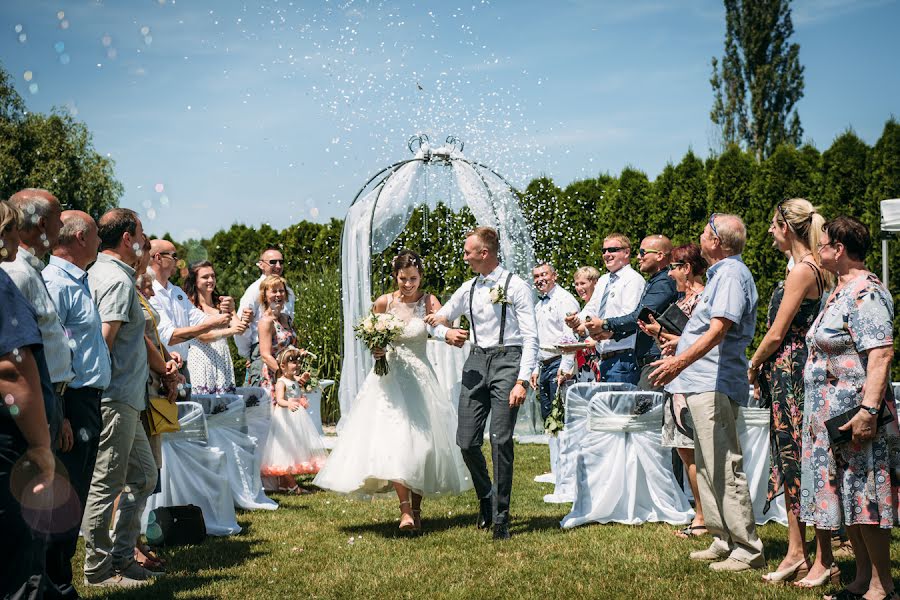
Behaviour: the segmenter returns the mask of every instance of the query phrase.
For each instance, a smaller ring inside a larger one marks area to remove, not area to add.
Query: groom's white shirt
[[[469,299],[473,280],[478,279],[474,289],[474,297],[472,303],[478,347],[489,348],[499,345],[500,324],[502,306],[491,302],[489,294],[491,288],[505,285],[508,271],[500,265],[486,277],[470,278],[455,292],[447,303],[436,314],[445,317],[451,322],[469,312]],[[511,303],[508,307],[503,342],[505,346],[522,346],[522,351],[518,379],[528,380],[537,362],[539,348],[532,293],[530,287],[517,275],[513,274],[506,296]],[[429,332],[433,337],[444,340],[449,328],[443,325],[428,327]]]

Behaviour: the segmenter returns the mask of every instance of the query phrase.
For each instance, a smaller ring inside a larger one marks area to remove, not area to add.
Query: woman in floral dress
[[[769,509],[772,500],[784,490],[788,525],[788,549],[777,569],[763,576],[764,581],[773,584],[799,580],[801,586],[810,581],[802,579],[809,573],[810,562],[806,552],[805,525],[798,520],[799,508],[801,439],[804,399],[803,372],[807,357],[806,334],[818,313],[822,296],[826,287],[826,280],[814,251],[825,220],[806,199],[794,198],[777,204],[768,230],[774,245],[781,253],[790,253],[794,260],[794,266],[785,279],[777,284],[769,303],[766,333],[750,361],[748,377],[751,384],[755,383],[761,407],[770,409],[770,451],[771,469],[765,511]]]
[[[856,219],[842,216],[826,223],[818,248],[822,266],[839,277],[837,284],[806,336],[809,355],[804,373],[805,405],[802,446],[800,504],[800,519],[816,527],[818,555],[808,577],[827,573],[831,562],[830,532],[845,525],[856,556],[856,578],[833,598],[895,598],[890,559],[891,528],[898,524],[898,477],[900,466],[900,431],[890,385],[890,368],[893,355],[893,304],[889,291],[863,263],[871,242],[867,226]],[[824,422],[859,406],[859,410],[842,429],[853,434],[851,442],[833,444]]]
[[[267,390],[271,398],[275,398],[274,387],[278,377],[278,364],[276,358],[281,351],[291,346],[296,346],[297,339],[292,326],[291,317],[282,311],[287,297],[285,280],[279,276],[272,275],[266,278],[260,285],[260,303],[264,311],[258,325],[259,339],[259,350],[262,362],[260,386]]]

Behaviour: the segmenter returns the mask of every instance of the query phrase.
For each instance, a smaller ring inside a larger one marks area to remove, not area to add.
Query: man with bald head
[[[178,258],[175,246],[172,242],[162,239],[156,239],[151,242],[150,253],[151,257],[150,266],[155,278],[153,284],[154,295],[149,299],[149,303],[156,309],[160,317],[157,327],[160,339],[172,355],[179,357],[180,371],[188,383],[190,381],[187,369],[187,362],[190,340],[215,329],[229,326],[232,317],[226,311],[215,316],[208,316],[191,302],[187,295],[179,286],[172,284],[169,280],[177,270]]]
[[[62,224],[60,219],[61,207],[55,196],[46,190],[29,188],[15,193],[9,200],[10,204],[21,210],[24,218],[19,230],[20,246],[14,261],[0,264],[35,310],[43,342],[46,361],[57,402],[57,415],[62,416],[62,398],[66,387],[74,375],[72,368],[72,347],[57,313],[57,309],[44,283],[41,273],[44,267],[43,259],[57,243]],[[61,443],[67,448],[71,443],[72,433],[60,419],[51,423],[51,434],[55,441],[58,435],[62,437]]]
[[[70,529],[54,536],[47,550],[47,573],[63,597],[78,597],[72,585],[72,561],[76,548],[79,530],[95,464],[102,426],[100,404],[102,393],[110,383],[111,369],[109,351],[102,334],[101,317],[91,295],[86,269],[96,260],[100,243],[97,226],[92,216],[80,211],[62,211],[58,242],[41,275],[75,351],[72,364],[74,377],[63,394],[64,417],[74,435],[66,441],[59,456],[79,501],[77,519],[69,523]]]
[[[762,543],[756,533],[751,501],[736,425],[738,406],[746,406],[749,398],[746,349],[754,336],[758,295],[753,277],[741,258],[747,235],[745,225],[737,215],[712,213],[700,237],[701,254],[710,266],[707,272],[707,285],[679,340],[675,355],[655,362],[651,379],[666,386],[667,392],[684,394],[693,423],[697,481],[707,528],[715,537],[709,548],[691,553],[690,559],[711,562],[710,569],[717,571],[739,571],[766,567]]]
[[[249,286],[241,297],[237,314],[244,314],[244,310],[249,310],[251,315],[249,325],[245,332],[234,336],[235,342],[240,355],[248,359],[248,369],[244,384],[251,385],[257,385],[260,377],[261,359],[258,348],[258,331],[257,324],[263,313],[259,298],[259,286],[265,278],[271,275],[283,276],[285,261],[280,250],[270,246],[262,252],[256,264],[261,273],[260,277]],[[294,291],[287,287],[287,298],[285,303],[284,312],[293,318],[294,314],[295,296]]]
[[[660,358],[661,352],[658,346],[652,338],[637,327],[639,313],[646,307],[658,315],[677,300],[677,292],[674,280],[668,276],[668,267],[671,260],[672,243],[667,236],[657,234],[648,236],[642,240],[638,255],[640,272],[649,277],[637,307],[626,315],[595,320],[585,324],[592,338],[600,340],[613,338],[617,340],[635,334],[634,356],[639,373],[638,390],[662,391],[662,386],[657,386],[649,382],[650,364]]]

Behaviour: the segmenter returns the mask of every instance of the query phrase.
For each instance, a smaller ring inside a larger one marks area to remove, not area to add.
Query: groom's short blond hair
[[[488,227],[480,226],[471,230],[466,234],[466,238],[473,236],[477,237],[487,251],[494,256],[499,256],[499,237],[497,232],[494,228]]]

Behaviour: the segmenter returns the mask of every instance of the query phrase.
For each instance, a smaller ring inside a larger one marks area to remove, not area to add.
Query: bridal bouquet
[[[317,364],[316,365],[318,357],[314,354],[307,351],[303,358],[303,362],[299,371],[301,373],[307,372],[311,375],[309,380],[304,388],[305,392],[311,392],[320,386],[320,381],[319,370]]]
[[[544,430],[550,435],[556,437],[563,428],[564,424],[564,404],[559,387],[551,405],[551,410],[544,422]]]
[[[393,315],[388,313],[371,313],[359,322],[354,328],[357,337],[366,344],[370,351],[376,348],[385,348],[403,332],[405,324]],[[376,359],[375,366],[375,375],[382,376],[388,373],[388,364],[385,357]]]

